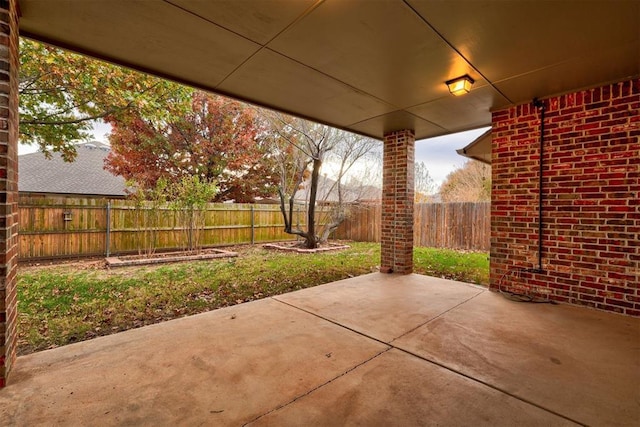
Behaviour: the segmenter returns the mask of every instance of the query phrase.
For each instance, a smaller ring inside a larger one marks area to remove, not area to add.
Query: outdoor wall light
[[[72,212],[70,211],[64,211],[63,214],[63,220],[66,221],[72,221]]]
[[[465,75],[445,82],[451,94],[458,96],[463,95],[470,92],[472,86],[474,81],[469,75]]]

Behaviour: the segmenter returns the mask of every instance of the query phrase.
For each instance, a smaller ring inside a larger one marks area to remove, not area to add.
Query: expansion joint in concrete
[[[436,316],[430,318],[424,322],[411,329],[400,335],[390,340],[388,344],[393,346],[393,342],[401,338],[430,323],[443,316],[451,311],[475,298],[486,291],[482,290],[476,294],[466,299],[446,310]]]
[[[406,333],[387,342],[361,332],[318,314],[272,297],[272,299],[290,307],[331,323],[354,333],[385,345],[389,347],[372,357],[358,364],[332,379],[297,397],[289,402],[263,414],[251,421],[252,422],[270,413],[282,408],[319,389],[385,353],[393,349],[412,356],[463,377],[469,380],[487,387],[542,410],[562,418],[577,425],[583,426],[587,425],[558,412],[543,406],[523,397],[478,378],[454,368],[446,365],[434,359],[429,358],[393,344],[392,342],[407,334]],[[484,292],[480,292],[449,309],[419,326],[423,326],[443,315],[443,314],[455,309],[475,298]]]
[[[317,386],[311,389],[304,393],[297,396],[291,400],[270,410],[265,413],[260,415],[247,423],[243,424],[243,427],[251,424],[252,423],[269,414],[284,408],[292,404],[302,398],[309,395],[318,390],[330,384],[336,380],[348,374],[361,366],[366,364],[392,349],[392,346],[387,346],[387,348],[381,351],[369,358],[353,366],[340,374]]]

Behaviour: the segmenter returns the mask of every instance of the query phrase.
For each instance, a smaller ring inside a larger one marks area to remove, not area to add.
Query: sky
[[[456,154],[456,150],[463,148],[478,137],[488,129],[487,127],[469,131],[416,141],[415,148],[415,162],[424,162],[431,177],[438,188],[449,173],[462,166],[468,158]],[[108,143],[108,135],[111,129],[109,124],[99,123],[94,126],[94,139],[101,142]],[[36,151],[36,147],[21,144],[19,147],[19,154],[24,154]]]
[[[479,129],[416,141],[415,146],[415,162],[424,162],[434,183],[439,187],[449,173],[462,166],[469,159],[458,154],[456,150],[463,148],[484,133],[489,128],[485,127]]]

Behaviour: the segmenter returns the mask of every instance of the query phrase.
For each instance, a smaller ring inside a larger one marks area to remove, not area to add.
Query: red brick
[[[4,49],[0,49],[0,69],[6,72],[1,73],[0,96],[0,155],[0,227],[3,231],[0,237],[0,297],[3,301],[0,305],[0,324],[1,336],[0,348],[4,351],[0,355],[0,388],[5,386],[16,357],[16,340],[17,303],[16,288],[17,244],[17,185],[18,85],[18,19],[15,0],[1,2],[0,7],[10,8],[0,12],[0,44],[4,45]]]
[[[412,130],[402,130],[385,135],[383,158],[384,163],[383,172],[383,180],[381,250],[381,271],[408,274],[413,271],[413,222],[414,208],[413,204],[414,196],[414,151],[415,137]]]
[[[640,242],[638,238],[640,227],[638,179],[640,175],[636,161],[640,155],[636,123],[640,123],[639,78],[602,87],[549,99],[543,180],[543,262],[544,274],[521,274],[520,285],[534,290],[538,288],[553,290],[549,297],[558,301],[638,316],[640,304],[623,297],[631,292],[637,295],[637,272],[640,267]],[[491,274],[491,286],[496,289],[502,273],[537,266],[538,249],[537,234],[538,197],[539,119],[537,112],[529,103],[493,112],[492,125],[502,133],[493,139],[492,188],[492,230],[491,269],[501,274]],[[614,286],[616,293],[605,291],[604,286]],[[598,290],[605,293],[599,295],[593,294]]]

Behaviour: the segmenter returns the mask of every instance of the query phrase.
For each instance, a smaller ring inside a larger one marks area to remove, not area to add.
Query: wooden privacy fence
[[[149,233],[149,227],[145,227],[140,220],[140,211],[128,200],[110,200],[91,198],[46,197],[21,195],[19,205],[19,259],[28,260],[80,256],[95,256],[138,252],[142,247],[143,234]],[[204,228],[199,239],[202,246],[222,245],[290,240],[295,238],[283,231],[284,225],[278,205],[229,204],[217,203],[208,205],[204,214]],[[167,208],[160,208],[154,226],[154,238],[157,250],[181,248],[182,236],[186,229],[179,220],[177,212]],[[304,212],[300,207],[294,214],[294,224],[304,224]]]
[[[490,245],[490,202],[466,202],[464,203],[432,203],[416,204],[414,214],[414,246],[421,246],[456,249],[479,250],[489,251]],[[334,235],[335,238],[359,241],[379,242],[381,226],[381,205],[364,205],[353,208],[349,217],[339,228]]]
[[[151,228],[139,219],[142,211],[129,200],[108,200],[96,198],[75,198],[48,196],[21,195],[19,203],[19,260],[26,260],[133,253],[144,251]],[[490,218],[490,203],[419,204],[415,206],[414,245],[458,249],[489,250]],[[283,220],[278,205],[226,204],[208,204],[204,214],[204,227],[198,240],[202,246],[226,245],[291,240],[296,238],[285,233]],[[332,238],[376,242],[380,242],[381,205],[356,205],[351,207],[350,217],[333,233]],[[176,211],[166,208],[159,208],[153,227],[153,240],[157,249],[178,249],[182,245],[185,228]],[[304,208],[300,205],[294,215],[294,225],[304,226],[305,222]],[[328,207],[319,207],[320,213]]]

